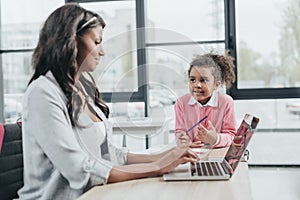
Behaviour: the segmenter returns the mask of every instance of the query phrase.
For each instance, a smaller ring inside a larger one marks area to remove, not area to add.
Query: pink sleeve
[[[224,113],[224,117],[221,134],[220,135],[220,140],[218,144],[214,147],[225,147],[231,145],[233,139],[236,134],[235,114],[234,111],[234,104],[233,100],[230,96],[226,96],[225,109]]]
[[[1,154],[2,145],[4,137],[4,129],[3,124],[0,123],[0,152]]]
[[[180,99],[178,99],[175,104],[174,106],[175,114],[175,133],[182,132],[180,131],[185,131],[184,126],[183,118],[184,120],[183,114],[184,116],[182,105],[180,103]]]

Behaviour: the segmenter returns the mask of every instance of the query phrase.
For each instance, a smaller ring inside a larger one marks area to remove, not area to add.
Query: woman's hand
[[[175,140],[178,147],[186,147],[190,146],[190,145],[192,142],[190,138],[186,133],[187,132],[182,131],[180,132],[175,134]]]
[[[218,134],[215,129],[211,121],[208,121],[209,126],[209,130],[208,130],[201,124],[198,125],[197,128],[196,138],[202,142],[211,144],[215,144],[216,143],[218,138]]]
[[[144,155],[136,155],[132,154],[129,156],[135,158],[132,160],[139,161],[134,164],[115,166],[111,169],[109,177],[107,182],[110,183],[123,181],[135,179],[139,178],[148,177],[159,176],[163,174],[171,171],[180,164],[188,162],[195,162],[199,160],[197,155],[191,150],[187,147],[178,147],[176,146],[159,155],[153,156],[157,159],[153,162],[142,163],[146,160],[140,157]]]
[[[186,147],[175,147],[169,152],[158,160],[153,163],[157,166],[159,170],[159,174],[162,174],[167,173],[171,171],[180,164],[183,164],[189,162],[196,162],[198,159],[199,161],[198,157],[190,148]]]

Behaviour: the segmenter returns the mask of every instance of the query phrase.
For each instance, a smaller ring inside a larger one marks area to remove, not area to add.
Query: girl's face
[[[211,72],[211,71],[208,67],[204,66],[198,67],[200,66],[193,66],[190,72],[189,79],[189,87],[191,95],[200,103],[202,104],[206,104],[210,99],[212,95],[212,92],[220,85],[219,81],[215,81],[215,79]]]
[[[96,68],[100,61],[100,57],[104,55],[104,52],[102,46],[102,35],[103,29],[101,25],[95,27],[88,30],[83,36],[79,36],[77,39],[77,46],[78,52],[77,57],[77,61],[79,68],[78,74],[79,76],[81,72],[93,72]]]

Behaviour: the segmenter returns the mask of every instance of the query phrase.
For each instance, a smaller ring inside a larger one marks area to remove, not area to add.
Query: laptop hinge
[[[230,176],[231,177],[233,173],[233,169],[232,168],[226,160],[225,158],[222,163],[226,164],[225,165],[225,166],[222,165],[223,168],[226,174],[229,174]]]

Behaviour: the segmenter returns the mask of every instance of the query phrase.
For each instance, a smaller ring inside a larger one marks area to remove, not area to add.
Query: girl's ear
[[[221,85],[221,81],[216,81],[215,84],[214,89],[216,89]]]

